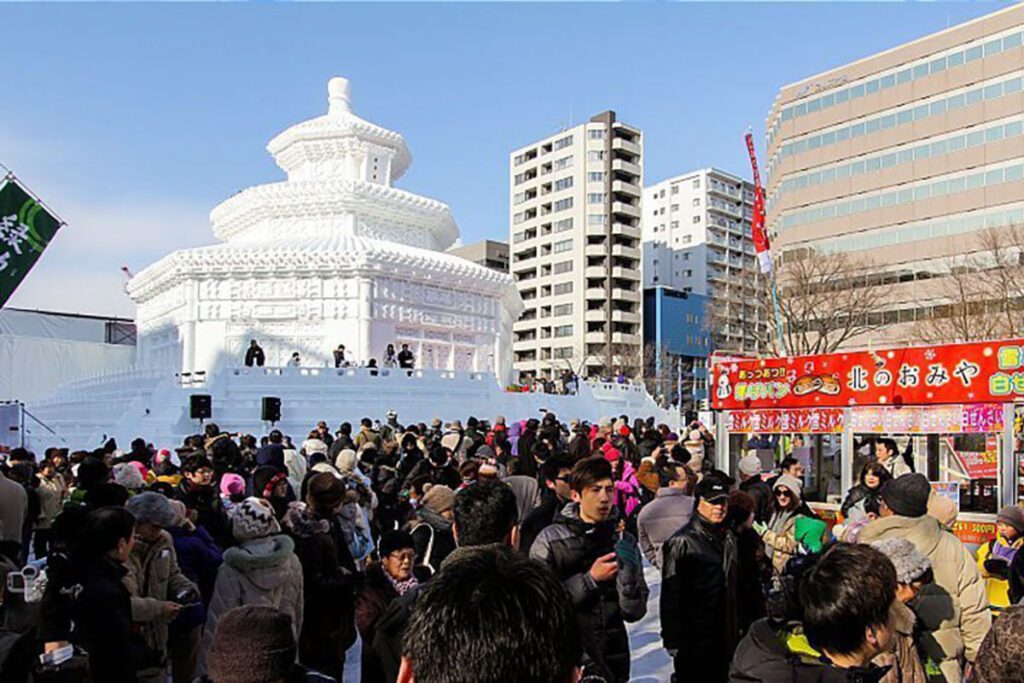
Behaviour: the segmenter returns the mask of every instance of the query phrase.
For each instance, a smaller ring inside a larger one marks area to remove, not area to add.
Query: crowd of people
[[[466,419],[404,426],[392,411],[381,424],[369,418],[332,430],[322,421],[298,444],[277,429],[264,436],[230,434],[211,423],[171,452],[137,438],[126,451],[112,441],[93,451],[12,449],[0,470],[0,681],[213,682],[343,681],[350,649],[358,638],[361,682],[628,682],[634,658],[626,625],[647,618],[651,603],[645,566],[661,572],[657,617],[677,682],[922,681],[1024,682],[1021,598],[1024,510],[1014,506],[999,511],[997,537],[972,556],[950,530],[951,516],[923,475],[898,466],[895,444],[881,442],[841,507],[843,523],[831,529],[803,500],[804,465],[787,457],[767,470],[756,448],[736,463],[734,476],[716,468],[714,437],[697,422],[680,435],[663,425],[622,417],[564,424],[552,413],[522,421]]]

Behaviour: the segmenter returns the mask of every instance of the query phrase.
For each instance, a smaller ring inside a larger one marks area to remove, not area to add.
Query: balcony
[[[595,343],[602,344],[606,342],[606,332],[587,332],[585,335],[585,343]]]
[[[612,255],[618,257],[622,257],[634,259],[640,259],[640,252],[639,248],[622,245],[612,245]]]
[[[737,218],[742,218],[742,209],[738,206],[731,203],[722,201],[715,199],[710,199],[708,203],[708,208],[712,210],[716,210],[730,216]]]
[[[614,201],[612,204],[612,212],[632,217],[632,218],[640,219],[640,211],[639,207],[619,201]]]
[[[606,248],[605,244],[587,244],[585,248],[585,255],[588,257],[602,257],[606,256]]]
[[[740,199],[740,192],[736,189],[715,181],[713,181],[708,184],[708,190],[710,193],[717,194],[735,199]]]
[[[612,277],[636,281],[640,281],[640,272],[638,268],[612,267]]]
[[[640,314],[636,312],[614,310],[612,313],[612,322],[638,324],[640,323]]]
[[[595,309],[585,311],[585,321],[590,322],[603,322],[607,320],[606,312],[602,309]]]
[[[707,253],[707,262],[712,263],[722,264],[726,264],[727,260],[723,253],[715,251],[709,250]]]
[[[637,176],[641,176],[641,167],[637,164],[620,159],[616,159],[612,161],[612,170],[632,174]]]
[[[612,150],[621,150],[634,155],[640,155],[642,150],[641,145],[616,136],[612,140]]]
[[[590,278],[605,278],[608,274],[608,269],[604,266],[588,266],[585,270],[585,277]]]
[[[641,188],[637,185],[633,183],[629,183],[619,180],[615,180],[612,184],[612,191],[637,197],[641,197]]]
[[[589,300],[606,300],[606,290],[602,287],[592,287],[585,290],[585,298]]]
[[[634,302],[640,300],[640,294],[639,290],[631,290],[620,288],[612,288],[612,298],[615,300],[624,300]]]
[[[612,226],[612,233],[639,240],[641,236],[641,228],[638,226],[633,226],[626,223],[616,222]]]
[[[632,334],[617,332],[612,334],[612,343],[619,344],[639,345],[641,342],[641,336],[638,334]]]

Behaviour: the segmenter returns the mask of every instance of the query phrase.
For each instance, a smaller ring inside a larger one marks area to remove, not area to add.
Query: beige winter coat
[[[167,658],[168,622],[163,619],[161,606],[183,590],[189,589],[197,595],[199,590],[179,569],[171,535],[162,530],[156,542],[148,543],[137,540],[129,558],[125,565],[128,572],[123,581],[131,596],[132,621],[141,624],[143,638],[147,646],[163,654]]]
[[[906,538],[931,561],[935,582],[924,587],[912,607],[917,614],[923,632],[919,644],[923,654],[938,662],[947,681],[957,683],[962,681],[962,661],[973,662],[991,624],[991,620],[985,586],[973,558],[957,537],[943,527],[932,517],[926,515],[916,518],[893,516],[879,519],[869,524],[861,531],[858,542],[869,543],[888,538]]]

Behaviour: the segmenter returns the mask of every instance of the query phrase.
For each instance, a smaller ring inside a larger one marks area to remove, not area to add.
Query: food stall
[[[907,466],[926,475],[937,493],[953,500],[959,511],[955,531],[967,544],[978,545],[995,535],[995,515],[1001,505],[1024,502],[1024,339],[844,352],[820,355],[732,361],[712,365],[713,408],[718,412],[718,466],[734,473],[737,460],[753,449],[764,460],[790,455],[805,464],[805,499],[828,521],[835,522],[845,493],[856,483],[865,464],[874,458],[879,443],[894,444]]]

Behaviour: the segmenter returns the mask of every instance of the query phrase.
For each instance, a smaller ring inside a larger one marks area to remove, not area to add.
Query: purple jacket
[[[183,631],[206,623],[206,606],[212,595],[217,573],[222,561],[221,551],[205,528],[199,526],[192,530],[182,527],[167,528],[172,537],[179,567],[182,572],[199,587],[202,598],[202,604],[190,606],[184,609],[170,626],[172,630]]]

